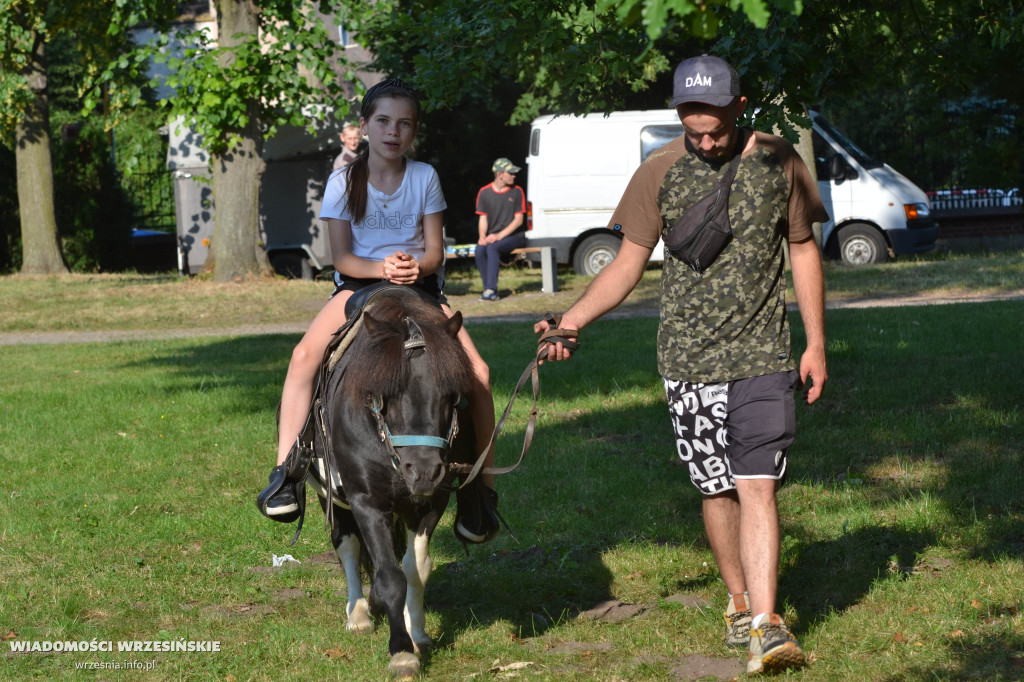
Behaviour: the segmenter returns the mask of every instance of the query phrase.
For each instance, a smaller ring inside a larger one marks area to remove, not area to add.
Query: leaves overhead
[[[255,33],[223,36],[215,43],[206,32],[193,30],[191,26],[161,26],[167,30],[126,60],[110,66],[103,77],[112,81],[118,68],[142,68],[151,58],[169,73],[163,84],[174,93],[163,102],[170,116],[189,118],[211,152],[218,155],[235,146],[255,115],[263,137],[272,137],[282,125],[306,126],[313,119],[321,119],[332,106],[339,118],[347,114],[353,85],[359,82],[332,33],[338,31],[317,8],[336,11],[349,27],[357,27],[368,6],[363,3],[296,3],[283,0],[260,1]],[[120,92],[119,103],[128,107],[138,96],[137,89]]]

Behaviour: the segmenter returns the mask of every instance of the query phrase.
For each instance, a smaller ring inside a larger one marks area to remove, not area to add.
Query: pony
[[[313,411],[319,410],[314,462],[306,479],[319,496],[331,530],[331,541],[344,569],[348,589],[346,630],[354,632],[373,631],[375,615],[385,614],[390,628],[388,669],[393,678],[415,678],[421,669],[418,655],[433,643],[425,631],[424,590],[432,568],[428,544],[453,491],[456,461],[464,464],[473,458],[471,423],[458,438],[460,403],[473,380],[470,362],[456,337],[463,322],[459,312],[449,319],[440,308],[409,287],[390,286],[370,293],[361,312],[349,317],[354,324],[346,333],[352,338],[329,374],[323,375]],[[365,567],[372,577],[369,601],[364,596],[360,567]]]

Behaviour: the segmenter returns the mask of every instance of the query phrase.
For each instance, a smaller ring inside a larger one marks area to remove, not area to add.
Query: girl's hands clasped
[[[408,285],[414,284],[420,278],[420,266],[414,257],[403,252],[398,251],[393,254],[385,258],[383,262],[383,277],[393,284]]]

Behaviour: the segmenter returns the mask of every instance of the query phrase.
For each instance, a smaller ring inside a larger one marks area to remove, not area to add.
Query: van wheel
[[[618,252],[621,244],[620,238],[610,235],[599,234],[591,236],[584,240],[576,250],[573,257],[573,266],[576,273],[580,275],[589,276],[595,276],[614,259]]]
[[[888,260],[888,248],[884,238],[875,228],[862,224],[853,224],[840,228],[838,239],[840,257],[845,264],[857,266],[884,262]]]

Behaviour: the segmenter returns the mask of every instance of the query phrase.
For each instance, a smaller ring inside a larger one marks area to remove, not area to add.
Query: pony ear
[[[453,338],[457,337],[457,335],[462,325],[463,320],[461,311],[456,311],[453,316],[446,321],[445,328],[449,335]]]

